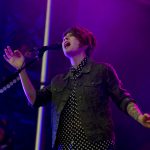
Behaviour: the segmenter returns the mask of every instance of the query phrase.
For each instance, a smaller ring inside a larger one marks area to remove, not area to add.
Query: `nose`
[[[63,40],[64,42],[68,40],[68,36],[65,36]]]

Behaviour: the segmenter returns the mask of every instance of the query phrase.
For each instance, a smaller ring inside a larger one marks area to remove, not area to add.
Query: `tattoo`
[[[130,102],[127,107],[127,111],[129,115],[133,117],[134,119],[138,121],[139,114],[140,116],[142,114],[140,110],[136,104],[132,102]]]

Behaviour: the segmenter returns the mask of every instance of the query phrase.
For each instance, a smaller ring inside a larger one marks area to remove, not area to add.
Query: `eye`
[[[74,36],[73,33],[69,33],[68,37],[69,36],[70,37]]]
[[[63,39],[63,41],[68,40],[68,37],[70,36],[66,35]]]

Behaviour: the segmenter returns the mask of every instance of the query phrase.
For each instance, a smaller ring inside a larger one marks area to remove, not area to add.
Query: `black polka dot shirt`
[[[67,102],[65,105],[60,117],[59,125],[57,135],[55,146],[54,150],[108,150],[108,149],[111,145],[113,148],[113,143],[111,140],[107,140],[99,142],[92,142],[94,143],[89,142],[83,129],[81,120],[78,108],[77,98],[76,95],[76,80],[80,75],[83,68],[86,64],[87,62],[87,58],[86,58],[78,65],[77,69],[73,68],[71,70],[73,75],[74,85],[73,89]],[[112,150],[114,149],[109,149]]]

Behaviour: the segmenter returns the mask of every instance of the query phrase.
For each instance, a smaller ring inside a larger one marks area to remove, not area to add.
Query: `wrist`
[[[25,63],[25,62],[24,60],[21,66],[16,69],[20,72],[24,69]]]

